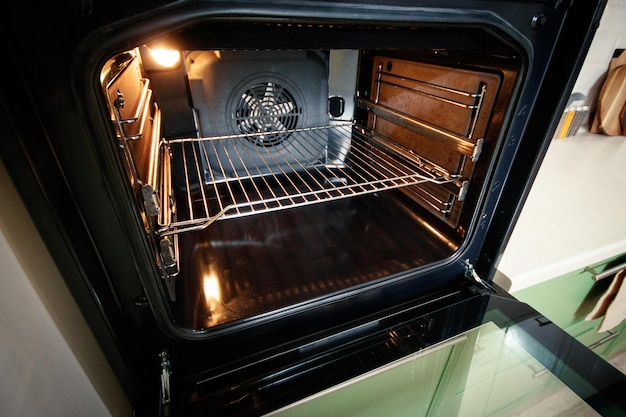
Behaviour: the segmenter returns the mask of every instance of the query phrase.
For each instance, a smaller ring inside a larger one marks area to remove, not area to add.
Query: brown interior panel
[[[461,182],[470,180],[484,144],[485,134],[492,115],[501,81],[500,76],[493,73],[454,68],[381,56],[373,58],[372,78],[369,102],[365,107],[374,112],[368,117],[368,127],[445,170],[459,176]],[[417,197],[418,202],[439,214],[452,226],[457,226],[462,206],[462,191],[447,193],[445,187],[438,187],[431,184],[421,184],[410,188],[409,194]]]

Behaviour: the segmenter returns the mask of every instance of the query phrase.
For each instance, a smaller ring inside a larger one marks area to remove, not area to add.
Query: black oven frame
[[[605,2],[580,0],[535,2],[451,1],[425,1],[416,7],[409,0],[378,5],[374,1],[336,3],[320,1],[227,2],[153,1],[111,3],[83,0],[38,5],[35,9],[17,1],[3,6],[2,43],[10,58],[4,64],[7,81],[0,88],[2,101],[1,124],[6,135],[0,142],[0,151],[5,164],[72,293],[134,405],[139,409],[160,390],[157,380],[162,368],[159,356],[167,345],[183,363],[188,352],[190,360],[179,368],[182,374],[190,374],[202,351],[222,342],[223,346],[238,346],[259,342],[268,352],[289,341],[284,329],[292,329],[297,337],[342,325],[335,317],[343,315],[346,321],[390,308],[394,303],[405,302],[408,285],[379,288],[349,299],[337,299],[317,310],[308,308],[261,326],[247,324],[202,343],[195,334],[180,334],[150,300],[162,290],[139,277],[156,272],[144,260],[150,258],[143,232],[135,219],[140,215],[129,201],[121,177],[106,176],[116,169],[111,149],[92,143],[89,137],[103,138],[109,134],[102,126],[90,122],[94,114],[103,114],[94,94],[98,59],[148,37],[156,29],[176,30],[192,21],[229,18],[254,21],[311,22],[318,20],[408,25],[416,21],[426,26],[487,27],[499,36],[507,36],[520,46],[526,66],[519,96],[509,112],[506,134],[497,164],[490,171],[489,189],[484,191],[473,237],[454,259],[424,270],[419,280],[425,289],[438,292],[442,286],[457,285],[465,273],[465,260],[470,260],[476,272],[490,282],[497,262],[544,155],[598,24]],[[226,361],[251,354],[250,350],[235,350],[221,358]],[[410,300],[423,294],[411,290]],[[40,35],[30,36],[34,26]]]

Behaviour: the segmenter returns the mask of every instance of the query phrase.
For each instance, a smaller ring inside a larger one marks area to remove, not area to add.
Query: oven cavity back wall
[[[295,140],[291,132],[295,129],[328,125],[327,101],[328,97],[328,55],[322,52],[304,51],[193,51],[186,56],[187,74],[200,137],[235,136],[221,147],[212,147],[210,142],[204,143],[207,160],[205,167],[207,182],[213,182],[217,179],[239,177],[251,174],[246,167],[255,167],[253,176],[280,171],[283,167],[298,166],[308,167],[323,157],[325,142],[320,140],[312,143]],[[260,153],[271,153],[271,158],[261,159]],[[240,134],[246,138],[235,137]]]

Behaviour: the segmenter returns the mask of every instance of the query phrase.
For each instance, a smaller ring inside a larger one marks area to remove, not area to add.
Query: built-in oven
[[[461,343],[473,352],[479,330],[488,322],[506,328],[535,316],[491,282],[497,259],[534,176],[601,14],[603,2],[370,2],[137,2],[124,4],[83,1],[41,5],[32,11],[20,3],[5,5],[3,34],[12,81],[3,87],[2,101],[8,136],[2,147],[3,158],[24,197],[33,202],[33,215],[77,300],[138,412],[147,415],[251,415],[269,413],[381,369],[395,368],[398,361]],[[595,358],[610,383],[623,382],[621,374]],[[596,373],[575,369],[587,381],[598,379]],[[592,354],[576,347],[577,358]],[[614,404],[608,396],[595,404]]]

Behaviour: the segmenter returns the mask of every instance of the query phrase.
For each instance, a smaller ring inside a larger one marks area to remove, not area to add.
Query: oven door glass
[[[591,416],[600,416],[597,412],[524,348],[519,339],[527,336],[515,326],[503,330],[491,321],[467,332],[324,391],[271,413],[268,416],[310,417],[315,416],[382,416],[394,417],[407,416],[501,416],[505,415],[528,416],[560,416],[568,414]]]
[[[298,417],[303,416],[425,416],[549,416],[574,415],[626,416],[626,376],[529,306],[504,293],[496,294],[484,293],[426,310],[411,304],[401,311],[376,318],[359,327],[368,330],[358,337],[329,337],[324,340],[296,347],[292,351],[269,360],[278,362],[273,371],[260,372],[258,367],[244,378],[230,378],[230,385],[202,396],[201,391],[221,384],[205,380],[196,382],[193,397],[198,399],[187,404],[188,415],[257,415]],[[220,414],[213,414],[217,403]]]

